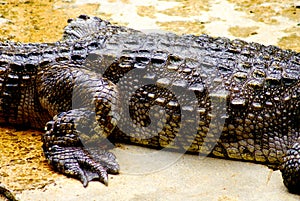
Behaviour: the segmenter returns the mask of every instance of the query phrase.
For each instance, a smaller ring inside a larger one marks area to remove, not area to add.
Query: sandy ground
[[[241,162],[207,158],[201,159],[195,156],[164,152],[160,152],[157,158],[151,158],[147,161],[139,160],[145,156],[151,156],[152,150],[131,146],[126,146],[113,150],[117,155],[122,169],[121,175],[111,176],[108,187],[96,182],[91,182],[87,188],[83,188],[78,181],[53,172],[46,163],[41,149],[40,132],[34,131],[18,131],[12,128],[0,128],[0,182],[15,192],[20,200],[184,200],[215,200],[219,201],[244,200],[299,200],[300,196],[289,194],[282,183],[280,172],[272,170],[262,165]],[[147,0],[143,1],[124,0],[120,1],[112,0],[101,1],[97,0],[60,1],[22,0],[18,1],[0,1],[0,40],[11,40],[25,42],[50,42],[59,40],[68,18],[73,18],[83,13],[101,17],[119,24],[146,31],[164,30],[179,33],[208,34],[214,36],[225,36],[231,38],[239,38],[249,41],[253,41],[269,45],[277,45],[283,48],[300,51],[300,2],[298,1],[262,0],[250,1],[246,0],[236,1],[231,0],[225,1],[218,0],[204,1]]]
[[[126,146],[126,149],[118,149],[114,150],[119,160],[122,170],[120,175],[110,176],[108,187],[96,182],[91,182],[88,187],[84,189],[78,181],[72,179],[62,178],[55,180],[55,183],[48,185],[40,191],[26,190],[19,196],[23,200],[88,200],[174,200],[205,200],[226,201],[259,200],[271,200],[275,201],[290,200],[300,200],[299,196],[293,195],[288,193],[282,183],[281,175],[279,171],[273,171],[265,166],[249,163],[208,158],[200,158],[196,156],[188,155],[181,156],[175,153],[161,152],[154,160],[149,160],[147,164],[136,159],[141,153],[148,155],[154,150],[131,146]],[[175,159],[168,164],[162,159],[166,157]],[[158,169],[153,163],[158,163],[162,165],[162,169]]]

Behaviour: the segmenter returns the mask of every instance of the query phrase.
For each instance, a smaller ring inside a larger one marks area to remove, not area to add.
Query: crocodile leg
[[[107,184],[108,173],[118,173],[119,167],[115,157],[112,153],[104,151],[104,143],[108,142],[106,139],[115,127],[117,120],[118,101],[115,94],[117,90],[108,81],[93,73],[88,74],[81,69],[75,63],[75,67],[70,70],[61,70],[61,63],[59,66],[53,65],[46,70],[61,73],[60,77],[45,73],[38,74],[38,90],[41,105],[52,114],[59,113],[54,116],[53,120],[48,122],[46,126],[46,132],[43,136],[43,148],[48,162],[57,170],[65,175],[74,177],[80,180],[86,188],[90,180],[98,179],[105,184]],[[61,97],[53,97],[49,94],[54,94],[54,89],[59,91],[60,87],[71,94],[61,94]],[[73,92],[74,99],[70,102],[66,101],[72,99]],[[64,65],[69,66],[74,64],[67,63]]]
[[[286,154],[283,158],[283,162],[280,168],[281,171],[284,184],[289,190],[291,193],[295,193],[299,194],[300,184],[300,144],[298,143],[294,143],[292,147],[288,150]]]

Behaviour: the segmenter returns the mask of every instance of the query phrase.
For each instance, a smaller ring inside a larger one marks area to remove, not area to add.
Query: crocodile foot
[[[87,187],[89,181],[97,179],[106,185],[108,182],[108,173],[117,174],[119,171],[119,167],[115,155],[109,152],[105,151],[101,140],[96,135],[96,128],[89,129],[92,124],[93,126],[93,118],[94,114],[88,110],[82,109],[75,109],[67,112],[63,112],[53,118],[53,120],[48,122],[46,126],[46,131],[43,137],[43,147],[44,153],[50,165],[52,165],[54,169],[68,176],[76,178],[82,182],[84,187]],[[95,143],[89,143],[90,140],[96,138]]]
[[[82,183],[84,187],[87,187],[89,181],[98,179],[107,186],[108,183],[108,173],[114,174],[118,174],[119,170],[119,166],[116,160],[115,155],[109,152],[96,150],[92,151],[86,149],[82,147],[62,147],[55,145],[46,150],[45,154],[48,161],[56,170],[68,176],[73,177],[79,179]]]
[[[287,152],[285,157],[283,159],[284,161],[280,169],[281,169],[283,181],[285,186],[288,188],[289,192],[297,194],[300,194],[300,145],[299,143],[295,143]]]

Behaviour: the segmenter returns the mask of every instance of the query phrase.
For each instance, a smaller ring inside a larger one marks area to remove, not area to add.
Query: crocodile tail
[[[74,19],[69,19],[68,21],[68,25],[64,28],[63,39],[64,40],[69,40],[74,41],[82,39],[92,38],[96,35],[95,34],[99,33],[99,30],[106,28],[111,23],[109,22],[101,19],[97,17],[90,17],[86,15],[80,15],[80,16]]]

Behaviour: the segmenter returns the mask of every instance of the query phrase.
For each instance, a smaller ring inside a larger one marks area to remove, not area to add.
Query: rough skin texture
[[[118,173],[119,166],[114,155],[108,152],[99,150],[99,147],[107,148],[107,138],[116,142],[125,142],[158,148],[166,148],[211,155],[224,158],[250,161],[269,164],[281,169],[284,183],[291,192],[300,194],[300,148],[299,141],[300,123],[300,53],[274,47],[223,38],[213,38],[206,35],[198,36],[189,35],[179,36],[172,34],[145,34],[128,28],[115,26],[103,20],[82,15],[74,20],[70,20],[62,41],[52,44],[22,44],[9,42],[0,44],[0,78],[1,82],[0,103],[0,123],[43,128],[46,123],[46,131],[42,138],[45,155],[51,165],[60,172],[80,179],[85,187],[91,179],[98,179],[107,185],[107,173]]]

